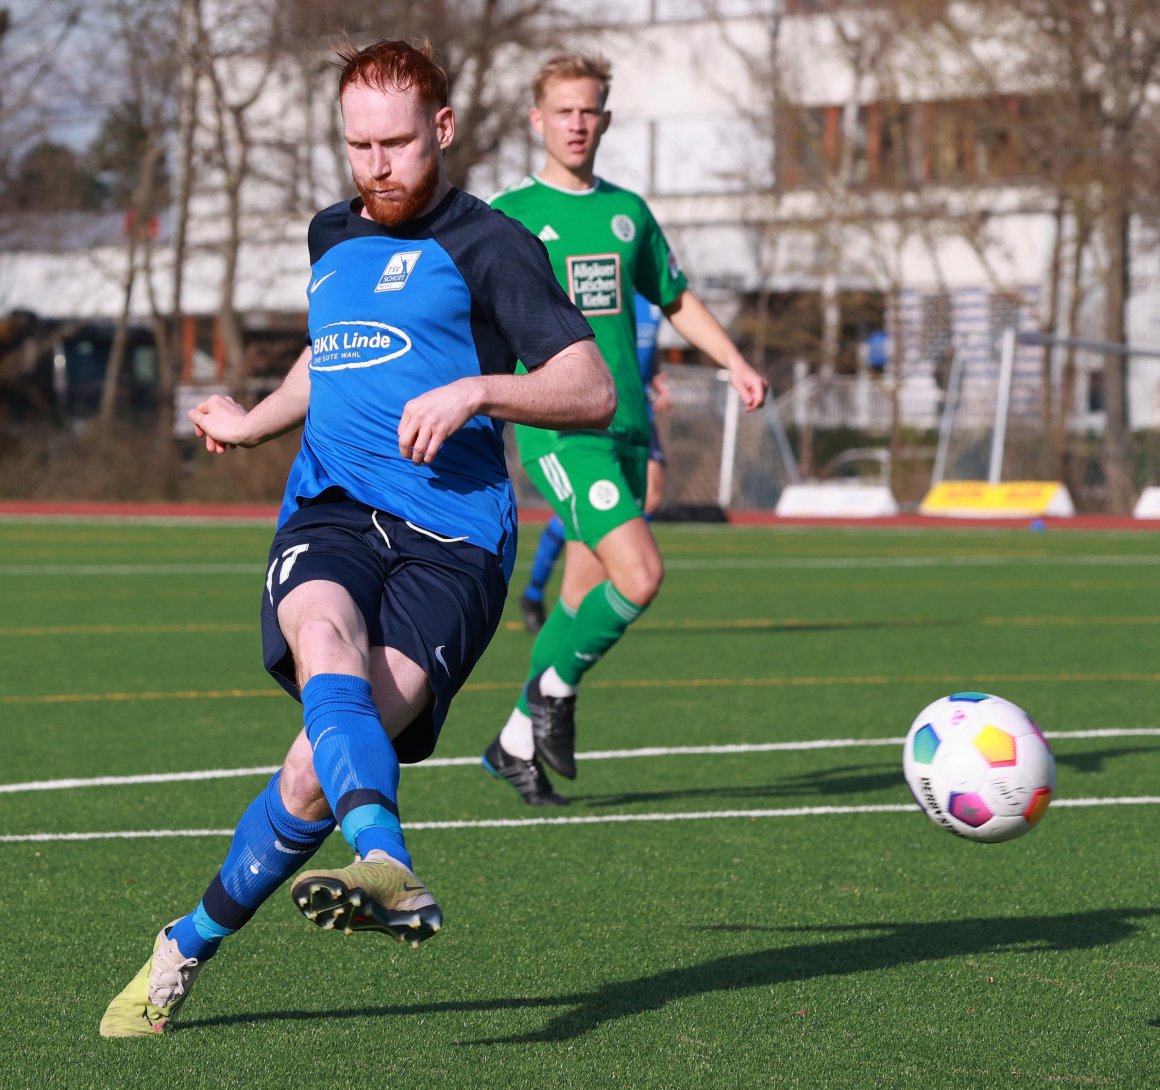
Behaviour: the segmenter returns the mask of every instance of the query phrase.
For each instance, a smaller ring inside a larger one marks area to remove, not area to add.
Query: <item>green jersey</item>
[[[644,200],[636,194],[598,179],[594,188],[582,191],[562,190],[531,176],[491,198],[490,204],[523,224],[545,244],[556,277],[593,328],[599,348],[613,376],[618,394],[618,408],[608,432],[616,443],[636,447],[649,445],[650,427],[647,396],[641,382],[637,353],[634,290],[663,308],[676,300],[688,283],[661,230]],[[572,434],[522,426],[516,428],[522,461],[556,448],[562,437]]]

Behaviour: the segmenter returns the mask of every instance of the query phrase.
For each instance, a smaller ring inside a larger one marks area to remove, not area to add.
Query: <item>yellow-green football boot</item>
[[[380,850],[371,850],[366,857],[342,869],[305,872],[294,881],[291,888],[292,899],[304,916],[324,929],[341,930],[348,935],[358,931],[381,931],[414,947],[440,930],[442,923],[442,912],[432,895],[410,869]]]
[[[132,981],[110,1003],[100,1023],[100,1035],[107,1037],[157,1036],[170,1028],[171,1024],[201,969],[198,959],[184,958],[175,941],[167,937],[175,920],[158,932],[152,955]]]

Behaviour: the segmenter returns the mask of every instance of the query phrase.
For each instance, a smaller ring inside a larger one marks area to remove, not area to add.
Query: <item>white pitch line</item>
[[[0,575],[9,576],[119,576],[158,575],[164,576],[183,575],[223,575],[236,574],[253,575],[262,573],[262,566],[251,563],[207,563],[203,564],[57,564],[25,565],[15,564],[0,565]]]
[[[915,803],[899,804],[800,807],[772,809],[593,815],[573,817],[452,821],[408,822],[407,830],[457,830],[517,828],[732,819],[758,819],[903,813],[919,812]],[[44,833],[0,835],[0,843],[72,842],[98,840],[186,838],[195,837],[232,837],[234,829],[163,829],[102,832]],[[1160,796],[1059,799],[1051,803],[1051,809],[1160,804]]]
[[[589,751],[576,754],[577,760],[607,760],[700,755],[731,755],[776,752],[875,747],[899,747],[905,742],[904,736],[886,738],[858,739],[824,739],[752,744],[730,744]],[[217,769],[183,772],[59,779],[0,784],[0,794],[85,788],[215,780],[251,776],[270,776],[280,767],[272,765],[232,769]],[[1044,733],[1050,739],[1077,739],[1160,736],[1160,728],[1107,728]],[[479,765],[479,756],[464,757],[431,758],[411,768],[422,769]]]
[[[674,558],[666,560],[666,567],[674,571],[819,570],[850,570],[1022,566],[1086,566],[1128,567],[1160,565],[1160,555],[1001,556],[962,555],[887,557],[740,557]],[[242,574],[261,575],[263,567],[250,563],[153,564],[0,564],[0,576],[153,576]],[[517,568],[530,566],[525,562],[520,562]]]
[[[272,775],[279,766],[257,766],[249,768],[220,769],[182,772],[49,780],[18,783],[0,784],[0,794],[71,789],[78,788],[150,784],[223,779],[249,776]]]

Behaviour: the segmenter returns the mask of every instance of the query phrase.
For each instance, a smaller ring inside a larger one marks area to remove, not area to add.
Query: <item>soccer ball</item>
[[[914,799],[932,821],[959,836],[985,842],[1005,841],[1025,834],[1042,819],[1051,801],[1055,780],[1055,760],[1041,731],[1023,709],[998,696],[964,691],[940,698],[923,709],[911,726],[904,745],[904,775]]]

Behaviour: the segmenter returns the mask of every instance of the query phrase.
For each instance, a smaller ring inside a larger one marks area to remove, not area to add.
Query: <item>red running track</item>
[[[864,526],[868,528],[1016,528],[1023,526],[1054,530],[1115,530],[1160,531],[1160,519],[1138,519],[1125,516],[1079,515],[1068,518],[951,518],[906,514],[877,518],[792,518],[761,511],[733,511],[728,514],[729,524],[752,526]],[[125,518],[140,517],[267,520],[273,522],[279,509],[274,505],[114,502],[65,502],[0,500],[0,516]],[[533,524],[546,522],[550,513],[545,509],[532,508],[521,513],[521,521]]]

